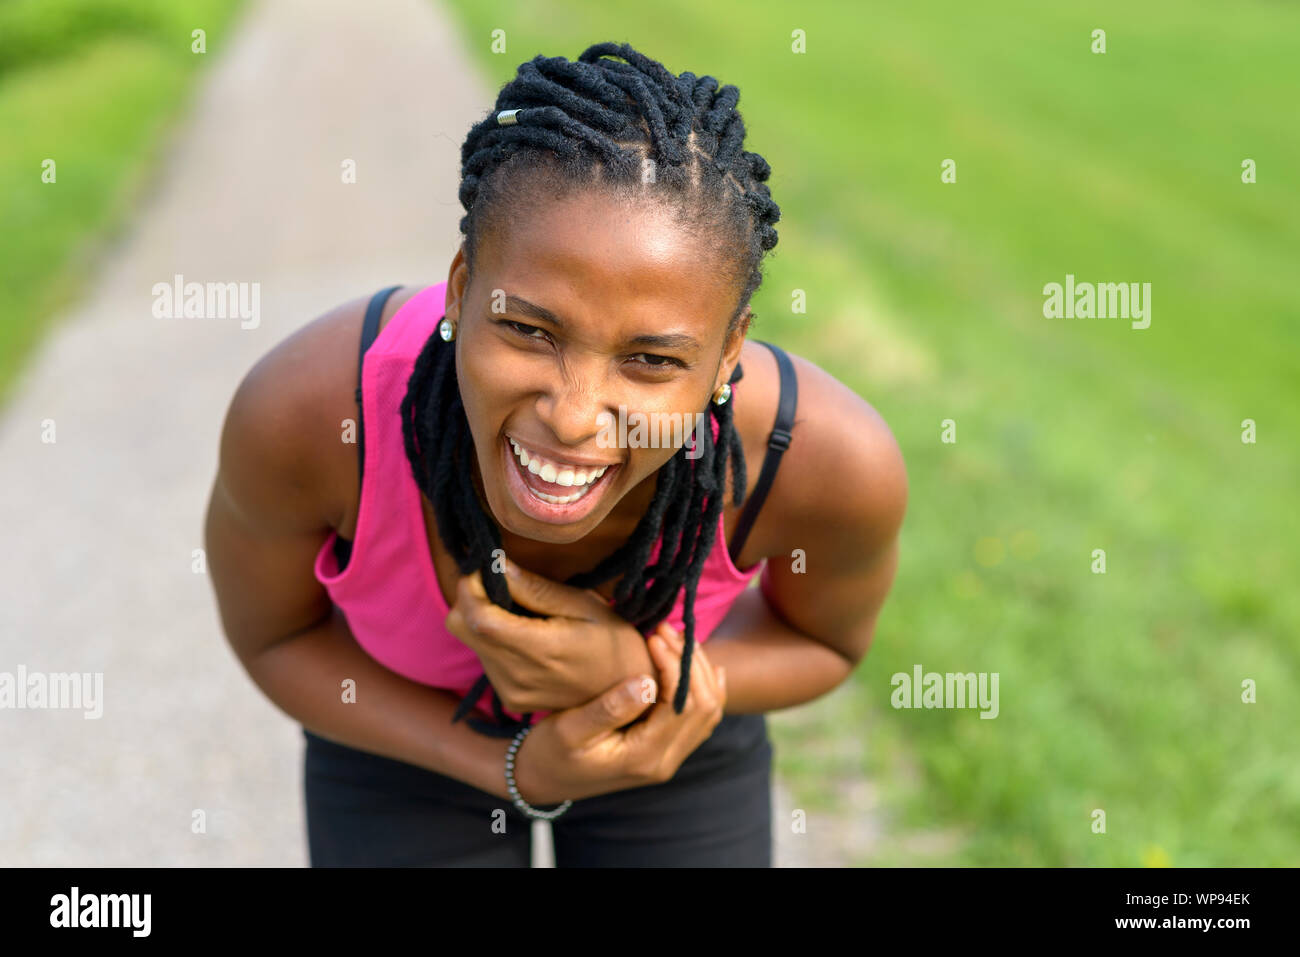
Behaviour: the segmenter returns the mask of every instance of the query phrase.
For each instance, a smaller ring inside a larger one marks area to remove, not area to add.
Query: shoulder
[[[893,542],[901,526],[908,496],[906,471],[901,451],[889,425],[865,398],[808,359],[784,349],[790,357],[798,385],[797,407],[791,439],[751,534],[753,562],[772,555],[787,555],[795,548],[813,546],[837,559],[866,561]],[[780,384],[776,358],[760,343],[748,342],[741,358],[745,372],[740,385],[754,395],[740,425],[751,489],[755,485],[777,409]]]
[[[356,444],[343,441],[344,419],[357,419],[355,393],[361,331],[371,292],[346,301],[313,318],[271,348],[246,373],[235,390],[225,416],[220,439],[220,475],[228,490],[265,520],[281,520],[299,525],[312,522],[335,528],[349,509],[348,501],[358,493]],[[424,287],[407,286],[392,294],[384,310],[383,322],[388,321],[405,300]]]

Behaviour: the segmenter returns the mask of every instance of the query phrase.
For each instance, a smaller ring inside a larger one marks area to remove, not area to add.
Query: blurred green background
[[[22,365],[56,313],[84,292],[89,268],[126,221],[156,162],[170,124],[177,119],[205,57],[192,51],[192,30],[204,28],[209,46],[219,39],[240,4],[231,0],[0,0],[0,222],[6,227],[0,235],[0,403],[7,396]],[[41,181],[43,159],[56,158],[57,189]]]
[[[649,5],[452,0],[465,45],[495,86],[535,53],[576,57],[589,43],[621,39],[668,65],[739,85],[750,149],[767,157],[782,218],[751,330],[816,362],[861,393],[889,422],[907,461],[911,491],[897,582],[851,690],[773,721],[778,767],[803,808],[851,817],[861,813],[851,782],[870,780],[881,831],[860,864],[1114,865],[1118,866],[1300,864],[1300,609],[1299,582],[1300,392],[1300,141],[1296,124],[1300,6],[1271,2],[1098,3],[1083,11],[1039,3],[824,4],[663,2]],[[0,257],[0,390],[8,388],[45,322],[75,291],[85,256],[119,223],[168,123],[183,106],[198,60],[187,48],[192,23],[219,32],[237,5],[211,0],[132,3],[0,0],[0,132],[60,158],[58,195],[33,194],[27,148],[0,152],[0,210],[7,225]],[[892,710],[890,677],[919,665],[933,672],[998,672],[1001,701],[996,721],[965,710]],[[1151,328],[1135,331],[1125,319],[1044,319],[1043,284],[1077,280],[1152,283]],[[807,314],[791,312],[794,289],[807,291]],[[1106,30],[1106,53],[1092,53],[1092,30]],[[943,160],[956,161],[956,183],[940,182]],[[1092,573],[1094,548],[1106,550],[1106,574]],[[1106,811],[1106,834],[1092,833],[1093,809]],[[1244,159],[1256,161],[1258,182],[1242,183]],[[1242,703],[1244,680],[1257,682],[1257,703]],[[506,53],[492,53],[494,29],[506,30]],[[1256,422],[1257,443],[1242,443],[1244,419]],[[806,53],[792,53],[792,30],[805,31]],[[956,422],[956,443],[940,441],[947,419]]]
[[[575,58],[590,42],[625,41],[669,67],[737,84],[750,148],[768,159],[782,220],[751,330],[819,363],[870,401],[892,427],[908,464],[910,491],[899,576],[850,697],[773,727],[779,771],[792,782],[799,807],[860,812],[833,782],[867,776],[879,787],[884,830],[865,864],[1223,865],[1300,863],[1300,591],[1296,490],[1300,487],[1300,145],[1295,116],[1300,97],[1300,7],[1274,3],[1099,3],[1085,12],[1039,2],[878,4],[664,2],[644,5],[456,0],[466,44],[498,86],[535,54]],[[1000,716],[989,721],[968,710],[892,710],[890,676],[920,663],[929,672],[999,672]],[[1125,319],[1044,319],[1042,287],[1070,273],[1080,281],[1152,283],[1151,327],[1135,331]],[[791,313],[791,290],[807,290],[807,314]],[[1241,422],[1255,419],[1259,441],[1243,445]],[[1258,703],[1240,701],[1245,678],[1257,681]],[[941,183],[941,162],[956,160],[957,182]],[[1106,550],[1107,573],[1092,574],[1092,551]],[[941,443],[942,420],[955,420],[957,443]],[[1257,183],[1241,182],[1244,158],[1256,160]],[[1091,53],[1093,29],[1106,30],[1106,53]],[[506,30],[506,53],[492,53],[491,32]],[[1095,808],[1106,811],[1106,835],[1091,832]],[[806,32],[806,53],[792,53],[793,30]]]

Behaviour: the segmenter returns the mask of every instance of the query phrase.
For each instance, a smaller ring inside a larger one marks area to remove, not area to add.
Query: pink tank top
[[[381,665],[418,683],[449,690],[463,698],[483,673],[477,654],[443,626],[449,607],[439,587],[427,537],[420,492],[406,455],[399,411],[416,358],[444,313],[446,282],[426,288],[409,299],[385,325],[363,358],[362,387],[365,455],[357,526],[350,557],[340,573],[333,546],[338,532],[331,533],[315,559],[314,574],[343,613],[359,645]],[[714,546],[704,565],[695,600],[696,642],[704,643],[754,576],[765,567],[766,559],[741,572],[731,561],[721,516]],[[666,621],[683,632],[684,586]],[[475,704],[478,711],[492,719],[492,692],[489,687]],[[653,548],[651,562],[657,557],[661,542]],[[506,710],[512,720],[520,720],[522,715]],[[550,712],[535,712],[536,721]]]

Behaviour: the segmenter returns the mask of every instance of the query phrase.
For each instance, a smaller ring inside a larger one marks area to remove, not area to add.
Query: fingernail
[[[657,688],[654,679],[648,676],[642,676],[635,687],[634,694],[639,697],[640,703],[645,704],[653,703],[656,699],[657,695]]]

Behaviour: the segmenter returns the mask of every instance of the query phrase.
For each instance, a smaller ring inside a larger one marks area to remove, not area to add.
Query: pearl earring
[[[456,324],[451,320],[445,317],[439,322],[438,330],[441,338],[448,343],[455,339],[456,332]]]
[[[724,405],[729,399],[732,391],[730,383],[725,383],[713,396],[713,402],[717,405]]]

